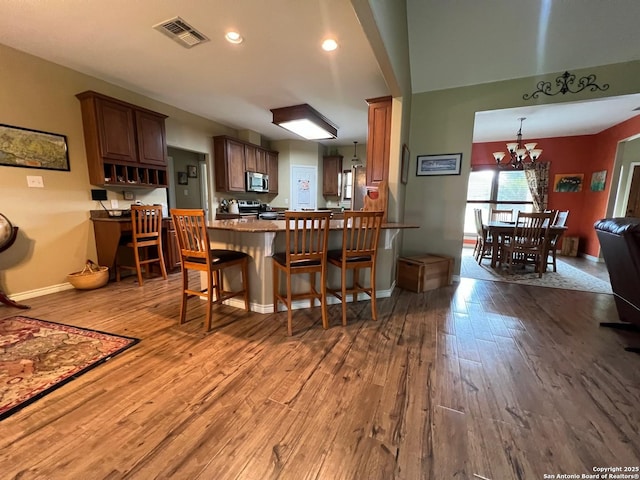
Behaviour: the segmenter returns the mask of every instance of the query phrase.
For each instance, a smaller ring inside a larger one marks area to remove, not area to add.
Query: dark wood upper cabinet
[[[165,187],[169,184],[166,172],[167,158],[165,123],[166,116],[92,91],[88,91],[75,95],[81,102],[84,135],[90,183],[94,185],[114,185],[144,187]]]
[[[245,144],[241,142],[231,138],[223,136],[214,137],[214,165],[215,183],[216,191],[225,192],[245,192]]]
[[[141,163],[166,166],[167,162],[166,156],[167,148],[166,143],[165,122],[163,117],[144,111],[138,110],[135,114],[137,130],[136,128],[138,143],[138,159]]]
[[[340,182],[339,180],[342,173],[342,166],[343,156],[339,155],[323,156],[323,196],[340,196]]]
[[[223,192],[242,192],[246,191],[245,182],[245,171],[264,173],[269,174],[269,193],[278,193],[278,152],[268,150],[256,145],[226,136],[215,136],[214,141],[214,163],[215,185],[216,191]]]
[[[368,111],[368,128],[367,151],[366,176],[367,185],[375,185],[383,180],[388,180],[389,174],[390,141],[391,129],[392,97],[388,96],[366,100],[369,106]]]
[[[266,157],[267,173],[269,176],[269,193],[278,193],[278,177],[279,173],[278,162],[278,152],[270,151],[265,151]]]

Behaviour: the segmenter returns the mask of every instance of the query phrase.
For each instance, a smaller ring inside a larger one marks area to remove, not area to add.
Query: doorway
[[[168,191],[168,197],[169,208],[204,209],[207,217],[209,212],[208,191],[208,172],[206,160],[206,154],[173,147],[168,147],[170,184]]]

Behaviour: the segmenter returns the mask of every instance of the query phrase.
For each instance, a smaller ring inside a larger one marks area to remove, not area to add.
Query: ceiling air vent
[[[190,48],[201,43],[208,41],[209,39],[190,25],[180,17],[174,17],[174,18],[167,20],[156,25],[153,28],[165,34],[186,48]]]

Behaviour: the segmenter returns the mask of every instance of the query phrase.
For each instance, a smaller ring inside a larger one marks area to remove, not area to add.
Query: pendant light
[[[351,160],[353,162],[359,162],[359,159],[357,153],[357,141],[354,141],[354,154]]]

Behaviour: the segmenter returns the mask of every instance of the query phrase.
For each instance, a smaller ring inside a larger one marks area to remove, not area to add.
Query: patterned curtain
[[[533,163],[528,163],[524,164],[524,170],[529,189],[533,199],[535,212],[542,212],[547,209],[548,199],[549,177],[549,172],[550,162],[537,162]]]

